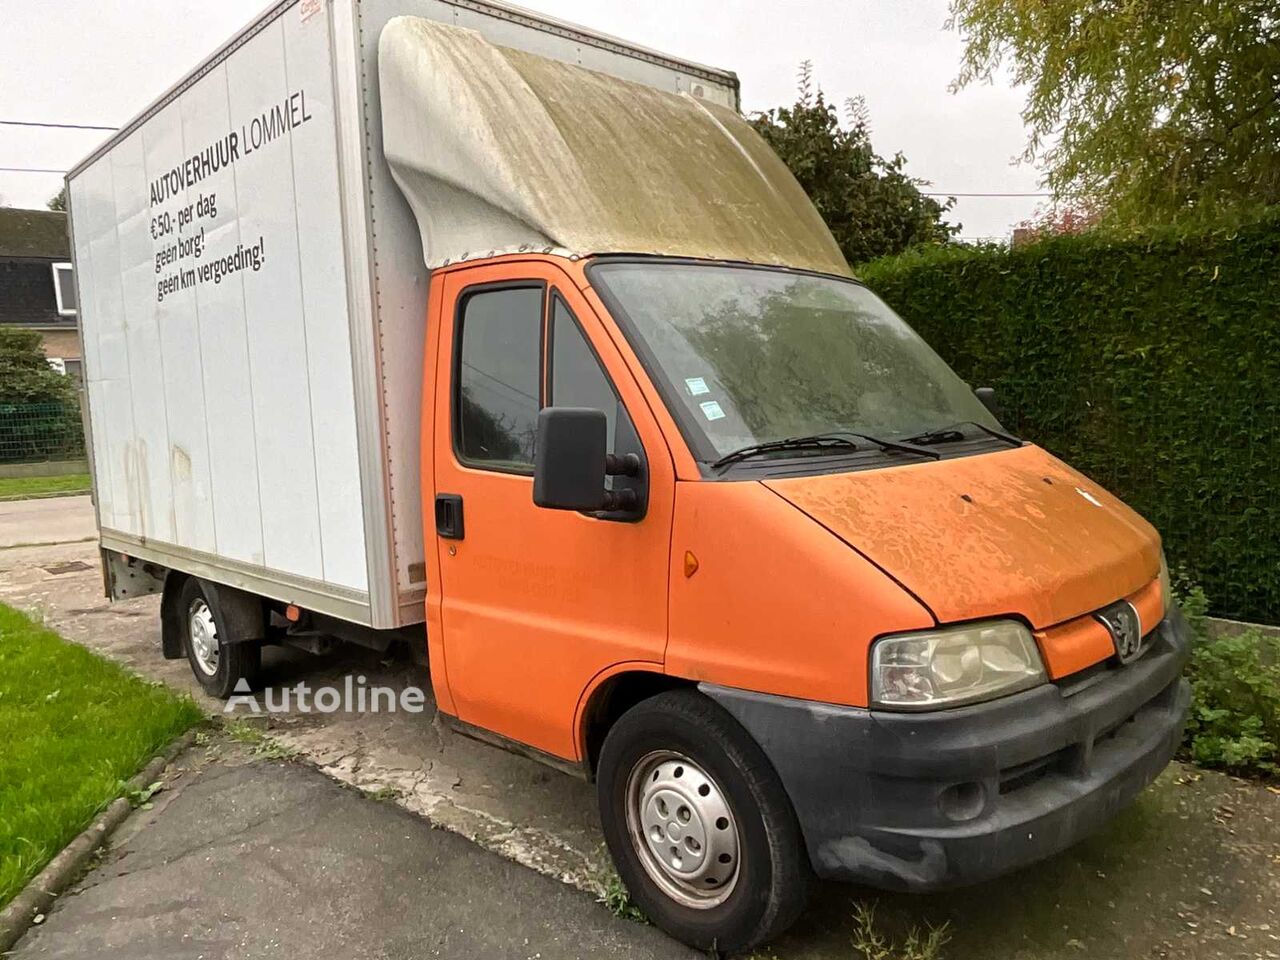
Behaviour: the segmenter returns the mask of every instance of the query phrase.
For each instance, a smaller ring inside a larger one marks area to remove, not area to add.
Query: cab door
[[[608,330],[565,273],[549,261],[508,261],[445,274],[435,385],[434,472],[436,534],[444,660],[450,697],[459,719],[564,758],[578,759],[580,748],[573,721],[582,694],[599,673],[622,662],[662,663],[667,631],[667,585],[675,474],[664,440]],[[631,522],[536,507],[532,500],[535,434],[539,409],[553,404],[604,409],[609,422],[610,452],[639,454],[647,484],[647,507],[641,519]]]

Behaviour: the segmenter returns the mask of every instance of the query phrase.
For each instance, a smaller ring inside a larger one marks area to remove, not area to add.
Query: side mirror
[[[548,407],[541,410],[538,417],[534,472],[533,501],[538,507],[578,511],[598,511],[605,508],[608,496],[605,486],[607,451],[607,418],[603,411],[596,409],[565,407]]]
[[[996,390],[992,387],[978,387],[973,391],[976,397],[992,415],[998,422],[1000,419],[1000,412],[996,396]]]

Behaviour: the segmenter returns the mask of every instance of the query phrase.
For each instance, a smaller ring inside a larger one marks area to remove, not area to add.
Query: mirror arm
[[[641,470],[641,461],[638,455],[634,453],[629,453],[622,455],[610,454],[606,456],[605,472],[607,476],[639,477]]]
[[[603,510],[611,512],[628,512],[636,510],[639,505],[639,498],[634,490],[625,489],[617,491],[606,491],[604,495]]]

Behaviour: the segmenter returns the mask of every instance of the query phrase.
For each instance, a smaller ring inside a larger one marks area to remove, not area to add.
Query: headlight
[[[1163,616],[1168,617],[1173,602],[1171,583],[1166,557],[1162,548],[1159,575],[1159,586],[1163,607]]]
[[[996,698],[1041,684],[1048,680],[1035,641],[1026,627],[1016,621],[989,621],[955,627],[882,638],[873,645],[871,657],[870,701],[873,707],[896,710],[925,710],[962,705]]]

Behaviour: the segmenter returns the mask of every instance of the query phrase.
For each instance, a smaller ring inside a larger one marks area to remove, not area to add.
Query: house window
[[[75,316],[77,312],[76,290],[71,262],[56,262],[51,264],[58,316]]]

